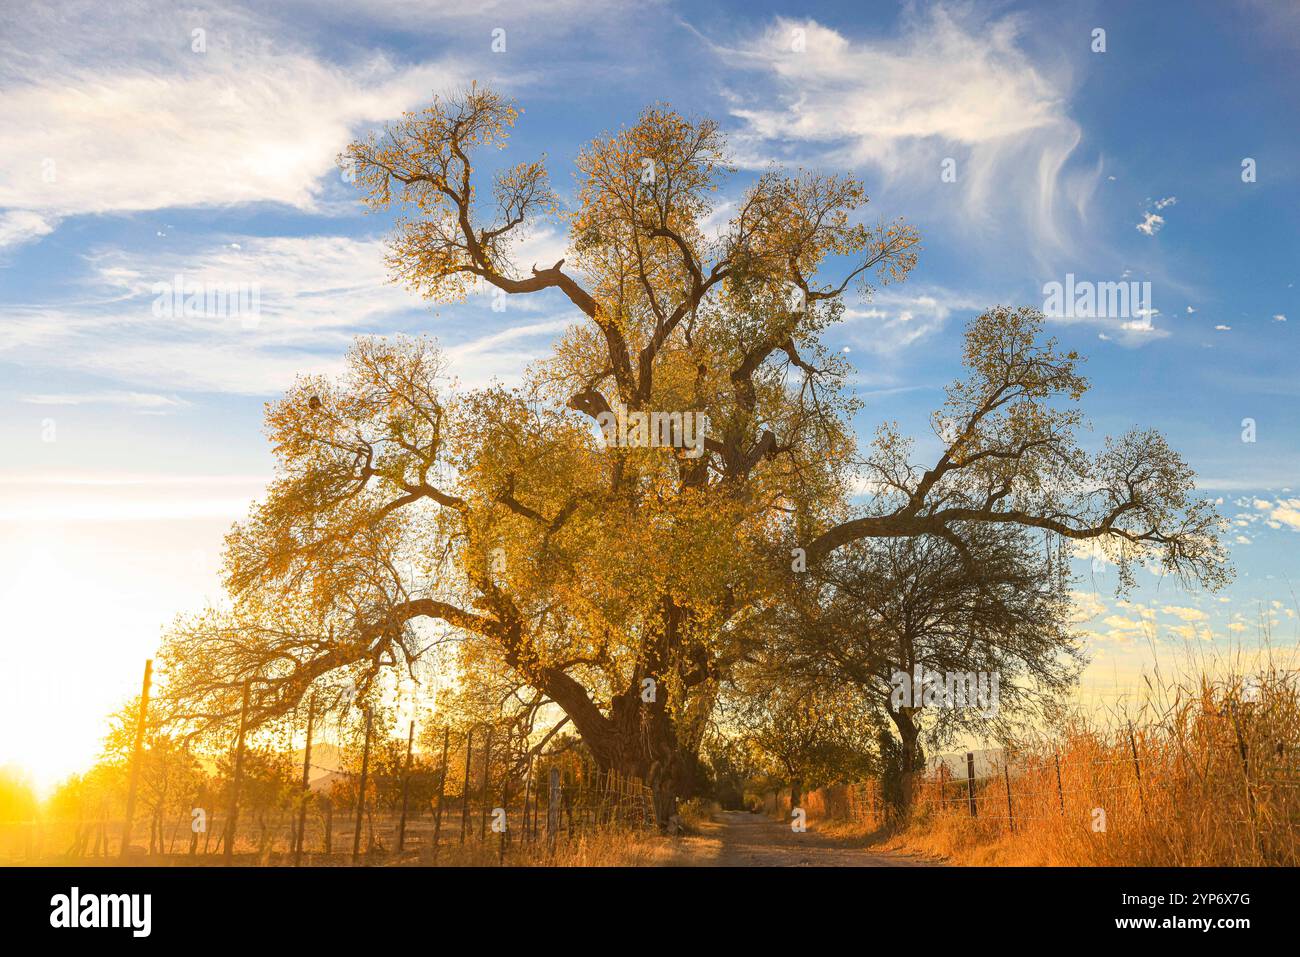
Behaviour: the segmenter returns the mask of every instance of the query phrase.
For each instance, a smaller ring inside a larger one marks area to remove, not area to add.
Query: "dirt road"
[[[720,812],[714,820],[701,826],[699,835],[685,838],[681,863],[687,866],[746,866],[769,867],[792,866],[931,866],[930,862],[898,854],[870,850],[866,838],[840,837],[819,834],[815,828],[803,833],[796,833],[786,824],[772,820],[762,815],[743,812]]]

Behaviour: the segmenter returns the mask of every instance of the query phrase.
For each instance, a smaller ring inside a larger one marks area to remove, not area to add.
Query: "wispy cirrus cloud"
[[[101,392],[28,394],[21,397],[22,403],[43,406],[66,406],[101,405],[124,406],[148,413],[162,413],[190,405],[184,400],[173,396],[125,391],[105,391]]]
[[[826,161],[843,167],[872,166],[917,209],[916,198],[928,195],[934,203],[936,187],[953,191],[965,227],[975,232],[1015,234],[1038,257],[1069,248],[1102,172],[1100,163],[1079,170],[1067,164],[1081,140],[1080,126],[1068,115],[1069,76],[1033,59],[1021,44],[1022,22],[1015,17],[981,18],[967,10],[935,5],[910,15],[900,36],[855,40],[812,19],[777,18],[766,29],[736,46],[716,48],[720,58],[758,80],[741,92],[731,91],[732,114],[744,124],[736,141],[747,164],[760,166],[772,161]],[[955,182],[941,183],[945,160],[951,160]]]
[[[495,379],[511,383],[575,317],[557,302],[549,315],[544,303],[496,302],[487,293],[434,313],[410,291],[390,282],[384,240],[325,236],[299,237],[236,236],[190,248],[169,248],[159,253],[113,249],[88,254],[89,274],[77,282],[78,299],[35,306],[0,307],[0,359],[106,379],[121,388],[26,394],[22,401],[37,404],[110,404],[155,412],[176,408],[165,403],[183,401],[157,392],[272,395],[288,387],[299,373],[330,374],[342,370],[345,352],[356,334],[433,334],[455,360],[458,381],[470,388]],[[257,315],[223,316],[170,310],[174,290],[237,286],[257,289]],[[541,237],[534,248],[544,252],[556,237]]]
[[[991,304],[975,297],[936,287],[919,287],[899,289],[888,287],[874,292],[870,301],[851,306],[844,311],[842,331],[854,348],[881,355],[894,354],[939,333],[954,315],[972,315]]]

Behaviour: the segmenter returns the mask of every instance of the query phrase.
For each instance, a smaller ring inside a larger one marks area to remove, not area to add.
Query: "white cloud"
[[[1144,215],[1143,221],[1136,226],[1137,230],[1148,236],[1152,236],[1162,228],[1165,221],[1163,217],[1157,214],[1148,211]]]
[[[954,312],[974,312],[986,307],[988,303],[941,288],[931,287],[905,291],[888,288],[877,290],[869,302],[850,306],[845,309],[840,331],[848,337],[854,348],[877,354],[893,354],[940,331]]]
[[[644,16],[650,8],[661,6],[661,0],[533,0],[523,5],[516,0],[368,0],[362,3],[351,0],[280,0],[285,6],[301,8],[315,18],[328,11],[352,23],[360,17],[400,29],[450,27],[463,32],[465,20],[489,20],[506,26],[508,40],[511,26],[527,21],[531,37],[539,30],[566,30],[575,21],[590,21],[591,27],[599,27],[620,10]],[[485,33],[483,42],[485,47],[492,37]]]
[[[46,216],[29,210],[10,210],[0,214],[0,249],[10,246],[16,246],[39,238],[53,231],[54,226]]]
[[[1165,223],[1164,217],[1155,212],[1149,210],[1144,213],[1144,220],[1136,226],[1137,230],[1148,236],[1153,236],[1162,229]],[[1147,200],[1154,210],[1162,210],[1177,203],[1177,197],[1172,196],[1153,201]],[[1194,312],[1189,306],[1188,312]]]
[[[1095,593],[1074,590],[1070,592],[1071,605],[1070,622],[1077,623],[1088,621],[1106,612],[1106,605]]]
[[[344,66],[330,63],[282,38],[272,43],[267,24],[250,20],[236,10],[182,11],[156,2],[116,10],[80,8],[77,30],[5,15],[0,27],[9,42],[0,42],[0,86],[0,245],[26,241],[50,232],[60,218],[75,215],[270,201],[313,212],[321,208],[327,176],[334,174],[334,156],[359,130],[421,104],[433,90],[454,84],[464,72],[450,63],[398,65],[379,55]],[[189,35],[196,22],[206,29],[207,52],[191,52]],[[77,7],[66,3],[57,6],[66,16]]]
[[[1162,613],[1176,617],[1186,622],[1196,622],[1206,620],[1208,617],[1206,613],[1196,608],[1181,606],[1165,605],[1160,609]]]
[[[1261,499],[1255,500],[1254,505],[1256,509],[1265,512],[1275,527],[1285,526],[1296,531],[1300,531],[1300,498],[1280,499],[1271,502]]]
[[[1127,345],[1134,345],[1169,336],[1169,331],[1158,327],[1154,325],[1154,318],[1159,314],[1159,310],[1151,309],[1138,309],[1136,318],[1120,322],[1118,328],[1120,332],[1120,341]]]
[[[900,37],[854,40],[813,20],[775,19],[762,34],[734,48],[717,51],[728,63],[769,78],[732,94],[732,113],[746,124],[736,142],[744,164],[760,167],[772,160],[830,163],[844,167],[873,166],[895,187],[913,187],[917,196],[934,198],[944,158],[956,160],[957,184],[956,201],[964,225],[975,230],[1025,234],[1033,254],[1068,247],[1102,173],[1101,165],[1077,173],[1065,168],[1081,137],[1079,127],[1066,113],[1067,81],[1056,64],[1035,63],[1020,45],[1021,24],[1014,16],[988,21],[941,5],[909,18]],[[953,194],[943,194],[944,209],[951,216]],[[802,53],[791,47],[801,37]]]

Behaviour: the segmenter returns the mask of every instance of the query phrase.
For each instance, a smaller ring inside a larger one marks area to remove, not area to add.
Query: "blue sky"
[[[1125,690],[1163,649],[1254,643],[1262,615],[1278,642],[1295,643],[1300,511],[1300,386],[1297,382],[1300,165],[1300,9],[1280,3],[1014,4],[552,2],[172,2],[7,4],[0,14],[0,585],[8,615],[0,639],[0,760],[27,764],[44,783],[93,756],[102,714],[131,692],[170,617],[216,596],[220,538],[271,474],[261,408],[300,373],[336,370],[352,335],[427,332],[441,339],[465,385],[515,378],[575,316],[558,296],[492,310],[487,296],[434,309],[384,280],[385,216],[365,215],[333,159],[347,141],[443,91],[478,80],[516,97],[525,111],[502,163],[547,154],[555,185],[570,193],[575,151],[656,101],[722,122],[740,165],[724,203],[771,162],[856,172],[872,195],[868,219],[904,217],[919,226],[925,247],[910,280],[857,302],[828,340],[856,363],[860,436],[894,418],[933,452],[927,418],[956,369],[963,323],[992,303],[1043,305],[1045,282],[1151,282],[1150,309],[1137,315],[1051,321],[1052,334],[1087,355],[1096,438],[1138,425],[1164,429],[1229,515],[1238,582],[1223,596],[1190,594],[1144,573],[1126,604],[1114,598],[1115,570],[1081,559],[1080,619],[1095,657],[1086,688],[1102,699]],[[155,285],[180,274],[188,281],[257,283],[259,321],[155,316]],[[562,257],[563,235],[539,229],[518,254],[523,265]],[[1255,442],[1242,442],[1243,419],[1255,420]],[[20,735],[13,716],[38,715]]]

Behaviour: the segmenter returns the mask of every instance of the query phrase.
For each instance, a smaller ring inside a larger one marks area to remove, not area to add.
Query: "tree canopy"
[[[662,820],[695,785],[695,759],[721,684],[752,649],[753,623],[788,601],[792,579],[858,541],[940,540],[957,567],[977,562],[988,529],[1033,529],[1064,540],[1097,542],[1119,562],[1126,583],[1140,561],[1213,587],[1227,576],[1214,507],[1193,499],[1193,473],[1157,432],[1131,431],[1090,456],[1077,443],[1086,388],[1077,357],[1044,338],[1036,310],[993,307],[968,327],[962,377],[933,419],[945,449],[930,466],[913,463],[913,445],[887,423],[864,451],[855,443],[846,362],[823,346],[822,334],[841,318],[845,298],[906,277],[920,249],[916,229],[903,222],[867,224],[865,187],[851,176],[768,170],[728,204],[717,193],[734,175],[719,125],[653,105],[631,126],[597,138],[577,156],[574,207],[565,208],[540,159],[505,168],[487,188],[476,167],[485,151],[504,148],[520,110],[497,93],[477,87],[446,98],[349,147],[342,156],[369,206],[398,212],[389,258],[395,279],[434,302],[454,301],[483,286],[511,295],[562,294],[581,317],[514,387],[454,388],[449,360],[429,339],[359,339],[340,378],[304,376],[266,415],[279,470],[265,497],[228,536],[225,573],[230,605],[179,621],[164,650],[172,715],[194,728],[222,726],[237,715],[243,682],[254,681],[252,716],[258,723],[286,716],[311,688],[372,690],[385,668],[412,669],[438,647],[453,649],[459,674],[524,691],[528,709],[557,708],[599,764],[645,778],[655,788]],[[616,441],[600,428],[612,412],[707,416],[702,455],[684,447],[675,425],[664,442]],[[559,222],[568,229],[568,254],[554,264],[518,264],[513,253],[532,230]]]

